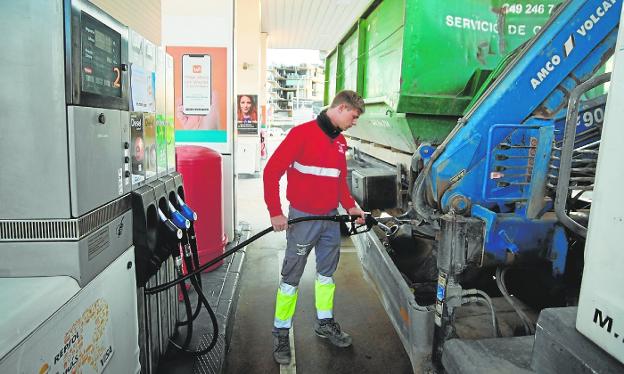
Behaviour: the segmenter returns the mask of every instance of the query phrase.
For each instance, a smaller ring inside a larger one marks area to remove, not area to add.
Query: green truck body
[[[348,135],[407,153],[413,153],[421,142],[437,144],[444,139],[492,71],[508,55],[538,31],[561,0],[521,1],[514,2],[494,0],[450,0],[445,2],[429,0],[384,0],[374,2],[364,13],[326,59],[325,103],[328,104],[336,92],[345,89],[356,90],[367,102],[367,111],[360,119],[357,126],[349,130]]]

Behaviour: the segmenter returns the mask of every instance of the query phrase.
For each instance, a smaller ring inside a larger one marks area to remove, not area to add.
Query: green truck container
[[[383,0],[374,2],[363,14],[326,60],[325,104],[329,102],[336,92],[345,89],[356,90],[367,102],[366,112],[347,134],[353,137],[376,143],[412,154],[421,142],[439,143],[445,138],[492,70],[515,49],[536,34],[561,0],[502,1],[498,0]]]

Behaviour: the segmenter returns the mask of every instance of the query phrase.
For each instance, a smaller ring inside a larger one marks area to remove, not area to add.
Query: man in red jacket
[[[338,93],[327,110],[320,113],[316,120],[294,127],[275,151],[264,169],[264,195],[274,231],[287,230],[287,246],[281,273],[282,277],[277,294],[273,333],[274,337],[274,359],[281,364],[288,364],[291,358],[289,335],[297,299],[298,285],[311,249],[315,247],[317,277],[315,283],[315,298],[317,313],[316,334],[339,347],[349,347],[353,339],[333,320],[333,303],[335,285],[332,276],[337,267],[340,253],[340,229],[338,223],[327,221],[305,221],[288,227],[288,220],[282,211],[279,193],[279,181],[285,172],[287,176],[287,199],[290,203],[288,219],[314,215],[336,215],[339,203],[350,215],[359,215],[358,223],[364,223],[364,213],[356,205],[348,189],[345,151],[347,144],[342,132],[355,125],[358,118],[364,111],[364,102],[356,92],[346,90]]]

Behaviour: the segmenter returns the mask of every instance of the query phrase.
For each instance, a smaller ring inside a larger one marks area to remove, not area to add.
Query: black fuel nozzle
[[[380,225],[380,222],[374,217],[373,217],[371,213],[365,213],[365,224],[369,230],[374,226],[376,225]]]
[[[356,224],[358,219],[363,218],[359,215],[340,215],[334,216],[334,220],[338,222],[349,223],[348,233],[350,236],[366,232],[371,230],[373,226],[374,226],[380,223],[369,213],[365,213],[365,218],[364,216],[365,224]]]

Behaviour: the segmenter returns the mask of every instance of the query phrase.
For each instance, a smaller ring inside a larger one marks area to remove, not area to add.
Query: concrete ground
[[[279,281],[279,273],[285,247],[285,232],[268,234],[247,247],[246,257],[241,274],[242,279],[239,298],[229,350],[226,355],[226,373],[412,373],[411,365],[402,345],[373,289],[363,278],[362,269],[355,249],[349,237],[343,240],[340,264],[334,277],[336,282],[335,315],[342,328],[353,337],[353,345],[347,349],[336,348],[314,334],[313,325],[316,318],[314,303],[314,284],[315,268],[314,251],[310,256],[300,286],[299,297],[290,344],[294,347],[294,362],[289,366],[281,366],[274,362],[272,355],[272,337],[271,333],[276,292]],[[251,223],[252,235],[268,227],[270,222],[263,198],[262,178],[257,175],[246,177],[240,176],[237,181],[237,220]],[[273,150],[280,139],[270,139],[269,151]],[[286,211],[287,201],[282,197],[283,206]]]

